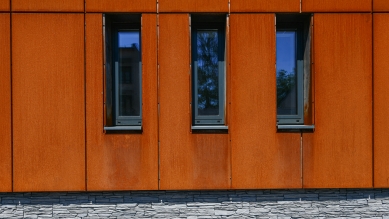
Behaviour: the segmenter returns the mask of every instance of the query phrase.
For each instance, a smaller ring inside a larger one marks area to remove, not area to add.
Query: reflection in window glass
[[[140,97],[140,75],[139,71],[140,53],[140,49],[139,30],[125,30],[118,32],[119,65],[119,95],[118,99],[119,116],[139,116],[141,108]]]
[[[218,34],[217,30],[197,30],[197,72],[197,80],[198,96],[197,94],[198,102],[198,115],[219,115],[219,99],[218,70]]]
[[[297,115],[297,76],[296,72],[297,66],[296,67],[297,59],[297,44],[296,46],[297,38],[297,32],[292,30],[277,30],[276,35],[276,52],[277,50],[276,58],[277,92],[277,115]]]

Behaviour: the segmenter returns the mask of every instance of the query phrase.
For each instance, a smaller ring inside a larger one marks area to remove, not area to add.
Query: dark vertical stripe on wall
[[[159,123],[160,119],[160,113],[159,106],[160,102],[159,91],[159,72],[160,74],[159,67],[159,51],[158,53],[159,47],[159,4],[158,0],[156,0],[156,23],[157,43],[157,47],[156,51],[157,51],[156,57],[157,65],[157,116],[158,120],[157,122],[158,126],[157,130],[158,130],[157,136],[158,140],[158,190],[160,190],[160,134],[160,127]],[[141,25],[143,26],[143,22]]]
[[[374,150],[375,146],[374,141],[375,138],[374,133],[375,126],[373,125],[375,124],[374,119],[374,113],[375,115],[374,106],[374,100],[375,102],[374,95],[374,52],[374,18],[373,14],[374,0],[372,0],[371,3],[371,17],[372,21],[371,22],[372,27],[371,29],[372,39],[371,43],[372,43],[371,49],[372,47],[372,67],[371,65],[372,71],[372,180],[372,185],[373,189],[375,186],[374,181],[375,176],[375,172],[374,167],[375,169],[374,156]]]
[[[84,0],[84,116],[85,120],[84,121],[85,131],[84,135],[85,137],[84,143],[85,157],[84,163],[85,161],[85,188],[86,192],[88,189],[88,185],[87,180],[88,182],[87,173],[87,169],[88,171],[87,164],[87,120],[86,115],[87,111],[86,104],[87,104],[86,97],[87,93],[86,88],[87,90],[86,77],[86,54],[87,56],[86,49],[86,25],[86,0]]]
[[[10,17],[10,46],[10,86],[10,97],[11,107],[10,111],[11,121],[11,161],[11,190],[14,191],[14,182],[13,184],[14,178],[14,174],[13,169],[14,171],[13,164],[13,106],[12,89],[13,91],[12,84],[12,68],[13,70],[12,63],[12,0],[10,0],[10,9],[9,13]]]

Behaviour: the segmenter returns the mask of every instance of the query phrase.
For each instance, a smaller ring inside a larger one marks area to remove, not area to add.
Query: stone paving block
[[[389,189],[354,189],[350,190],[345,189],[323,190],[248,190],[226,191],[167,191],[103,192],[97,192],[89,193],[85,192],[35,193],[0,193],[0,218],[52,218],[166,218],[384,218],[389,219]],[[106,200],[110,203],[98,203]],[[301,200],[305,198],[314,200]]]

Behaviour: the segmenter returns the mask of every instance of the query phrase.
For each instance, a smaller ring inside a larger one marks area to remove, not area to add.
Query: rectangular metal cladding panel
[[[314,18],[314,47],[315,79],[315,133],[303,133],[303,139],[303,184],[304,188],[353,188],[372,187],[372,106],[372,19],[371,14],[316,14]]]
[[[0,0],[0,11],[9,11],[10,9],[10,1],[8,0]]]
[[[12,191],[12,177],[11,140],[11,91],[10,68],[10,14],[0,14],[0,46],[1,50],[0,55],[0,192],[8,192]]]
[[[276,47],[275,38],[274,14],[232,14],[230,18],[231,36],[231,93],[230,112],[232,171],[232,188],[237,189],[282,188],[301,188],[301,164],[300,133],[277,133],[276,126],[276,86],[275,51]]]
[[[104,116],[104,88],[103,57],[102,14],[86,14],[86,80],[87,94],[86,98],[87,144],[87,190],[158,190],[158,136],[157,91],[157,48],[156,15],[148,14],[142,14],[142,71],[143,131],[136,133],[104,133],[103,128],[104,124],[103,120]]]
[[[389,1],[387,0],[373,0],[373,11],[382,11],[389,12]]]
[[[156,12],[157,5],[156,0],[85,0],[86,2],[86,11],[89,12]]]
[[[370,12],[372,8],[372,0],[318,0],[302,0],[302,11],[305,12]]]
[[[300,0],[271,0],[273,1],[265,0],[230,0],[231,13],[232,12],[299,12],[300,10]]]
[[[84,10],[84,0],[65,0],[67,1],[61,0],[63,1],[55,0],[12,0],[12,11],[39,11],[46,12],[50,11],[67,12],[83,12]]]
[[[14,191],[62,191],[85,190],[85,122],[84,67],[84,14],[13,14],[12,19],[12,80],[13,122],[13,173]]]
[[[159,128],[160,144],[160,189],[164,190],[169,189],[225,189],[230,188],[230,182],[228,138],[228,134],[220,133],[209,133],[205,134],[195,133],[191,133],[190,80],[189,14],[161,14],[159,17],[159,48],[158,52],[159,62],[159,94],[160,116]]]
[[[374,23],[373,27],[374,31],[374,105],[374,187],[389,187],[389,137],[387,129],[387,125],[389,124],[389,117],[388,112],[389,106],[388,99],[389,91],[388,93],[389,73],[388,75],[389,64],[388,60],[389,54],[389,31],[388,27],[389,21],[389,14],[374,14]]]
[[[186,1],[178,0],[160,0],[158,3],[159,8],[159,12],[228,12],[228,0],[184,0]]]

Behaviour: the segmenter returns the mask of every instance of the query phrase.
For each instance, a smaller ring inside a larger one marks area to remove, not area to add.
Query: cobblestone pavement
[[[318,190],[246,190],[212,191],[145,191],[123,192],[83,192],[79,193],[71,192],[49,193],[0,193],[0,218],[194,218],[330,218],[380,218],[389,219],[389,189],[322,189]]]

